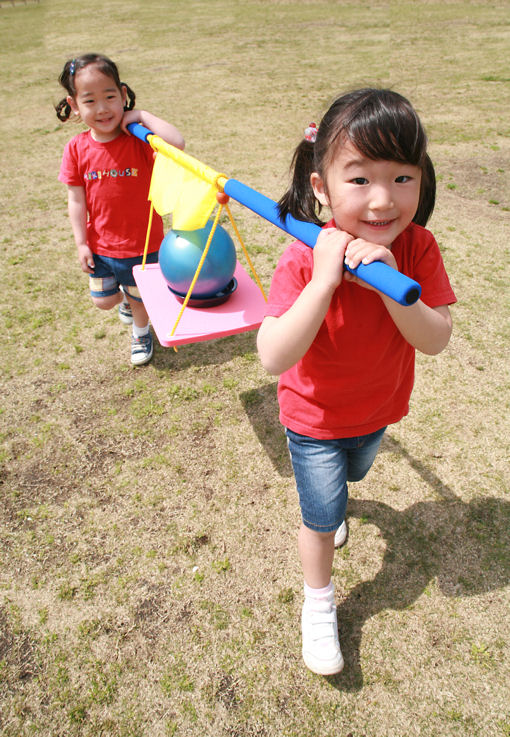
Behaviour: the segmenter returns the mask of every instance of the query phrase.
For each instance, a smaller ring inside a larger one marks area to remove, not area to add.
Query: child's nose
[[[370,196],[370,207],[375,210],[386,209],[393,206],[393,200],[390,188],[381,185],[381,186],[374,185],[371,189]]]

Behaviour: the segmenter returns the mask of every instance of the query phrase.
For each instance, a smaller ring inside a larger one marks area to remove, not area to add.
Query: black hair
[[[412,221],[424,226],[432,213],[435,202],[436,181],[433,164],[427,153],[427,140],[425,132],[417,114],[408,100],[392,90],[365,88],[346,93],[334,101],[320,123],[315,142],[304,139],[299,143],[294,153],[290,169],[292,177],[290,187],[278,202],[280,218],[284,219],[287,214],[322,225],[320,217],[321,205],[316,199],[310,181],[311,174],[316,171],[326,183],[326,171],[336,155],[338,148],[348,140],[366,157],[373,160],[386,160],[403,162],[420,167],[422,173],[419,203]]]
[[[76,97],[75,77],[78,72],[91,64],[95,64],[101,73],[111,78],[120,92],[124,87],[128,96],[123,110],[130,110],[134,108],[136,98],[135,94],[131,88],[120,80],[118,69],[115,63],[107,57],[96,53],[88,53],[66,61],[63,69],[59,77],[59,82],[68,94],[55,106],[57,117],[64,122],[68,120],[72,111],[66,96]]]

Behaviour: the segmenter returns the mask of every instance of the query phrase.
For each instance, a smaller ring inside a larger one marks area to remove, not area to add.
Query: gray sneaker
[[[151,360],[153,353],[153,340],[150,331],[145,336],[139,337],[132,336],[131,351],[131,363],[134,365],[143,365],[147,363]]]
[[[130,305],[126,302],[121,302],[118,307],[119,318],[122,323],[129,325],[133,323],[133,319],[132,312]]]

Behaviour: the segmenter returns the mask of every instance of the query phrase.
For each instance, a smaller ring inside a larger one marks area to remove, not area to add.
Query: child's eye
[[[352,178],[351,183],[358,185],[364,185],[368,183],[368,179],[367,179],[363,177],[357,177],[353,179]]]
[[[397,177],[395,180],[396,183],[405,183],[411,180],[413,178],[412,177],[405,175],[404,175]]]

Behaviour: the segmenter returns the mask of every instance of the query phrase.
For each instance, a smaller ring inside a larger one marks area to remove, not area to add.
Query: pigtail
[[[132,89],[125,83],[121,83],[122,87],[124,87],[126,91],[127,95],[127,99],[124,108],[125,111],[132,110],[135,106],[136,95]]]
[[[424,227],[425,226],[433,211],[435,203],[436,187],[436,180],[434,167],[428,154],[425,154],[424,163],[422,167],[422,175],[418,208],[413,218],[413,222]]]
[[[299,220],[312,222],[319,225],[324,225],[318,216],[321,210],[321,204],[316,200],[310,180],[310,176],[315,169],[314,162],[314,148],[315,144],[311,141],[303,139],[297,147],[294,153],[290,168],[291,176],[291,183],[287,191],[278,202],[278,212],[283,221],[288,213]]]
[[[71,107],[68,102],[67,98],[63,98],[55,107],[56,115],[60,121],[65,122],[70,118],[72,111]]]

